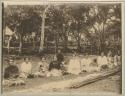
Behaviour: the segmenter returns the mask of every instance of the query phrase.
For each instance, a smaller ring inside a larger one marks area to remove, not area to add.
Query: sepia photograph
[[[70,93],[74,92],[83,93],[105,93],[122,94],[122,36],[122,3],[118,2],[113,3],[111,2],[104,2],[98,3],[85,2],[77,3],[73,2],[69,3],[48,3],[42,4],[38,2],[30,4],[20,2],[14,3],[3,2],[2,5],[2,56],[1,71],[2,93],[22,93],[29,92],[33,93],[44,92],[48,93],[51,92],[60,92]]]

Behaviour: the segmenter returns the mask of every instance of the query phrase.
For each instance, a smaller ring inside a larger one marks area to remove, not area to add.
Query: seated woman
[[[47,76],[61,76],[62,75],[61,68],[61,64],[57,61],[57,57],[55,56],[54,55],[53,60],[49,65],[49,70],[48,68],[49,73],[48,71]]]
[[[108,67],[108,63],[107,58],[104,54],[104,52],[103,52],[100,54],[102,55],[97,57],[97,62],[98,66],[100,69],[101,70],[109,68]]]
[[[121,64],[121,57],[117,54],[113,57],[114,59],[114,66],[117,66]]]
[[[37,72],[36,72],[32,74],[36,77],[42,77],[47,75],[47,71],[48,65],[46,61],[45,57],[41,57],[43,58],[41,60],[38,64]]]
[[[88,56],[88,54],[86,53],[84,58],[82,59],[81,60],[81,65],[82,71],[86,71],[85,72],[88,70],[89,66],[92,61]]]
[[[29,58],[27,56],[26,58],[25,56],[24,61],[21,65],[20,70],[21,72],[20,77],[25,78],[26,78],[31,74],[32,66],[32,65]]]
[[[113,63],[113,59],[111,51],[109,51],[107,55],[108,66],[109,68],[113,68],[114,64]]]
[[[81,73],[81,64],[79,59],[76,54],[76,52],[75,52],[69,62],[69,63],[67,71],[69,73],[77,75],[80,73]]]
[[[7,79],[14,78],[18,77],[19,73],[19,69],[18,68],[14,62],[14,60],[12,59],[10,59],[7,67],[5,68],[4,73],[4,78]]]
[[[95,72],[99,71],[100,68],[98,67],[97,60],[95,57],[89,65],[89,67],[87,71],[88,72]]]

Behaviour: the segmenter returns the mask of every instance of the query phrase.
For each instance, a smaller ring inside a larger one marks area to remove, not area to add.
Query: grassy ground
[[[111,76],[103,80],[98,81],[94,83],[88,85],[75,89],[62,90],[65,92],[69,91],[88,92],[111,92],[120,93],[120,77],[119,75],[121,74],[117,74],[113,76]],[[50,82],[54,81],[67,80],[65,79],[75,78],[78,76],[74,75],[64,75],[66,76],[55,77],[57,78],[53,77],[39,78],[27,79],[26,84],[25,86],[24,86],[3,87],[3,92],[13,92],[11,91],[26,89],[34,87],[40,85]],[[33,66],[33,70],[31,71],[35,72],[36,71],[36,67],[39,61],[40,61],[40,57],[35,56],[31,56],[31,61]],[[16,63],[19,68],[20,66],[20,65],[23,60],[23,58],[20,58],[22,59],[16,60]],[[51,55],[46,55],[48,64],[49,64],[49,63],[52,59],[52,55],[50,54]],[[68,61],[71,57],[71,54],[69,54],[65,56],[67,63]],[[3,64],[3,68],[5,68],[7,64],[6,63],[4,59],[3,62],[4,60]],[[81,76],[85,76],[86,74],[90,74],[88,73],[84,73],[82,74],[81,75]],[[80,58],[82,57],[84,56],[80,56]],[[92,56],[90,57],[94,57],[96,56]],[[5,60],[5,57],[4,58]]]

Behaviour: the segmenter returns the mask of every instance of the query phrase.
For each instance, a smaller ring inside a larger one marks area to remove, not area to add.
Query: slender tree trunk
[[[22,48],[23,38],[22,40],[23,36],[19,35],[20,40],[19,47],[19,56],[22,52]]]
[[[65,37],[64,42],[64,49],[67,50],[68,39],[66,35]]]
[[[55,39],[55,53],[57,53],[58,47],[58,36],[56,32]]]
[[[45,11],[42,15],[42,21],[41,34],[40,43],[39,52],[42,52],[43,51],[44,43],[44,37],[45,25]]]
[[[13,37],[9,36],[8,43],[7,43],[8,55],[10,52],[10,42],[12,38]]]
[[[67,47],[68,39],[66,31],[65,26],[63,26],[63,36],[64,38],[63,45],[65,52],[67,49]]]
[[[80,40],[81,36],[80,38],[80,30],[79,25],[78,23],[77,30],[78,34],[77,45],[77,49],[79,53],[81,51]]]
[[[80,37],[78,35],[77,47],[79,53],[81,50],[80,41]]]
[[[33,36],[32,40],[33,38],[33,51],[35,48],[35,38]]]
[[[49,4],[45,9],[41,16],[42,17],[42,21],[41,34],[40,42],[39,53],[43,51],[44,47],[43,49],[44,45],[44,37],[45,25],[46,12],[48,10],[49,6]]]

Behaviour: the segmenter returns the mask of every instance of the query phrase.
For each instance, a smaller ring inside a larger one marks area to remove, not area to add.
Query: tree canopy
[[[102,46],[105,46],[105,41],[109,40],[111,35],[117,35],[117,37],[121,38],[121,8],[120,4],[71,4],[66,4],[64,5],[49,5],[48,9],[46,10],[45,17],[45,38],[52,41],[53,39],[56,43],[56,46],[58,46],[58,42],[62,42],[64,46],[64,48],[67,48],[68,44],[69,41],[73,41],[76,42],[78,50],[80,50],[82,40],[86,39],[92,44],[96,42],[98,47],[98,45]],[[41,28],[43,20],[42,17],[45,10],[47,6],[39,5],[8,5],[8,6],[4,8],[4,22],[5,20],[4,26],[9,26],[12,30],[17,32],[22,35],[31,34],[31,32],[35,32],[40,35],[42,33],[40,33],[42,29]],[[72,39],[72,40],[69,39],[73,38]]]

